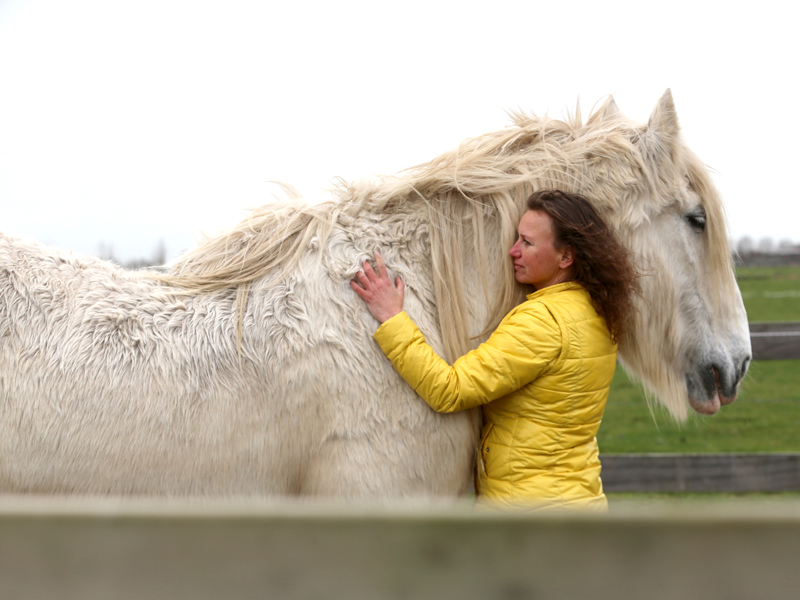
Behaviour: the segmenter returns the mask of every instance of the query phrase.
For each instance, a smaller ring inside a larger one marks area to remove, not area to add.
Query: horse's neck
[[[505,279],[513,276],[504,263],[508,261],[507,248],[509,241],[503,239],[498,219],[486,219],[481,236],[469,209],[457,209],[444,216],[427,214],[424,206],[410,206],[405,210],[397,210],[381,215],[361,215],[345,228],[357,230],[356,248],[371,254],[375,246],[386,249],[385,255],[390,268],[394,266],[421,305],[414,308],[425,313],[431,327],[435,327],[436,321],[443,334],[455,322],[466,327],[466,345],[459,344],[459,353],[476,346],[484,339],[487,325],[496,325],[497,318],[492,319],[497,293]],[[460,306],[460,311],[451,309],[454,303]],[[454,229],[440,231],[448,226]]]

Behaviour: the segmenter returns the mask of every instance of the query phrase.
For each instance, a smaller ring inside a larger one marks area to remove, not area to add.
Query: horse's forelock
[[[726,311],[730,310],[730,298],[735,297],[738,290],[733,268],[733,261],[726,217],[723,203],[704,163],[686,147],[685,152],[687,169],[690,183],[700,198],[706,213],[706,233],[708,242],[709,262],[711,301],[718,320],[730,317]]]

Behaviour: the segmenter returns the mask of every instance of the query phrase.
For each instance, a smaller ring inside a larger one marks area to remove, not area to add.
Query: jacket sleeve
[[[456,360],[452,367],[435,353],[407,314],[402,312],[383,323],[374,334],[375,339],[400,375],[437,412],[455,412],[491,402],[520,388],[537,378],[561,353],[561,332],[558,324],[545,306],[537,303],[508,315],[487,341],[474,350]]]

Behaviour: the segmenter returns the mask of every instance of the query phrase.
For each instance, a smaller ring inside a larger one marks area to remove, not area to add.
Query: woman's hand
[[[375,319],[382,323],[403,311],[404,291],[404,284],[400,278],[396,276],[394,284],[390,279],[384,261],[377,250],[374,254],[379,273],[375,272],[366,260],[363,264],[363,272],[356,273],[356,278],[359,283],[355,281],[350,282],[351,287],[365,302],[369,311]]]

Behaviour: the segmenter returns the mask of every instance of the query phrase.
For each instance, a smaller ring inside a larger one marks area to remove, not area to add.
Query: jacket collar
[[[526,296],[527,300],[531,300],[545,296],[569,290],[584,290],[583,286],[579,283],[575,281],[568,281],[543,288],[532,293]]]

